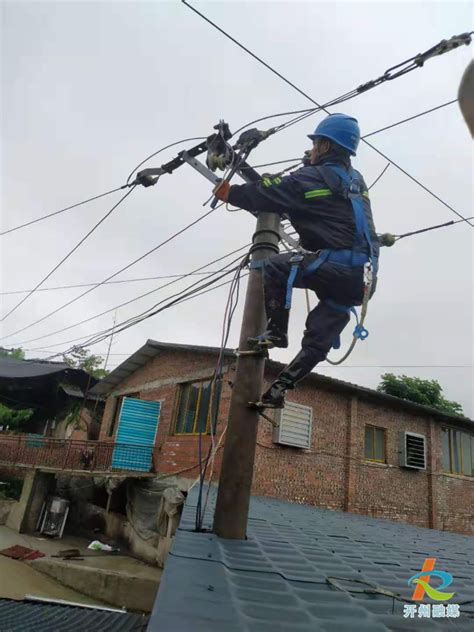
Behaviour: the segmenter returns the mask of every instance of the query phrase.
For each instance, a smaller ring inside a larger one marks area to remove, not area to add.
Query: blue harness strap
[[[335,250],[329,249],[321,250],[319,256],[304,269],[304,276],[313,274],[324,262],[328,261],[352,267],[363,265],[369,261],[372,265],[374,276],[377,272],[378,266],[378,259],[374,253],[372,241],[364,206],[363,198],[359,181],[355,177],[352,168],[349,173],[339,165],[333,164],[327,165],[340,177],[347,190],[347,197],[351,202],[354,215],[356,234],[356,248],[364,249],[367,243],[370,255],[355,250]],[[359,324],[358,314],[354,306],[343,305],[326,298],[325,303],[332,308],[342,312],[354,313],[357,323],[353,333],[354,337],[363,340],[367,338],[369,334],[368,330]],[[288,278],[286,295],[285,308],[290,309],[294,282],[300,265],[304,257],[296,253],[290,260],[292,266]],[[338,349],[340,345],[340,335],[333,343],[333,348]]]
[[[291,307],[293,286],[300,265],[304,258],[303,254],[295,254],[290,258],[290,263],[293,263],[288,277],[286,294],[285,305],[285,309],[290,309]]]
[[[370,258],[375,276],[378,269],[378,259],[374,253],[371,235],[364,207],[363,198],[359,181],[354,178],[354,171],[351,169],[349,173],[339,165],[332,164],[328,165],[341,179],[343,183],[347,188],[347,193],[348,197],[351,202],[354,214],[356,233],[356,238],[357,246],[364,248],[366,241],[369,248]],[[358,254],[353,251],[354,255]]]

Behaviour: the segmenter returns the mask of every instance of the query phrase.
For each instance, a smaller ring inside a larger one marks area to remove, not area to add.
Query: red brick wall
[[[280,446],[272,441],[273,429],[270,423],[262,420],[259,428],[254,479],[252,493],[277,497],[292,501],[343,510],[345,487],[345,474],[343,452],[346,439],[348,410],[348,400],[323,391],[317,391],[307,383],[303,384],[296,390],[289,393],[288,400],[313,407],[313,430],[310,450],[303,450],[286,446]]]
[[[311,447],[308,451],[273,443],[273,427],[263,419],[259,427],[252,493],[271,496],[287,500],[407,522],[421,526],[474,534],[474,478],[446,475],[442,472],[441,451],[441,422],[421,413],[403,410],[393,405],[358,399],[352,393],[318,388],[309,379],[288,395],[288,400],[313,407],[313,423]],[[138,390],[142,399],[162,400],[162,407],[156,442],[158,449],[154,466],[158,472],[179,473],[193,479],[199,474],[199,452],[197,435],[173,435],[175,406],[178,384],[198,374],[202,377],[211,377],[216,358],[210,354],[180,351],[166,351],[137,371],[120,385],[116,392],[120,394],[125,389]],[[399,467],[400,431],[409,431],[425,435],[427,443],[427,471],[417,471]],[[364,440],[366,423],[384,428],[386,439],[386,463],[372,463],[364,459]],[[226,380],[232,380],[233,371],[231,367],[224,380],[217,433],[219,437],[225,426],[232,390]],[[105,440],[114,409],[113,397],[108,397],[100,437]],[[222,448],[216,455],[213,479],[217,480],[222,454]],[[172,382],[150,389],[143,388],[146,384],[158,380],[168,380]],[[211,437],[205,436],[202,440],[201,456],[206,455]]]
[[[197,435],[174,435],[175,407],[177,398],[178,384],[190,380],[197,374],[203,379],[212,377],[216,359],[214,355],[190,353],[184,352],[164,352],[149,362],[120,384],[116,392],[120,394],[123,390],[132,389],[139,393],[140,399],[161,401],[162,405],[156,439],[157,452],[154,465],[157,471],[165,473],[180,473],[189,478],[197,477],[199,473],[199,444]],[[222,388],[216,439],[217,443],[225,426],[231,394],[231,389],[225,378]],[[101,440],[114,440],[108,436],[108,430],[112,421],[115,409],[115,396],[107,398],[100,436]],[[223,441],[215,457],[213,480],[217,480],[222,454]],[[201,460],[206,457],[211,441],[210,436],[202,436],[201,451]],[[173,383],[151,388],[140,388],[151,382],[173,379]]]

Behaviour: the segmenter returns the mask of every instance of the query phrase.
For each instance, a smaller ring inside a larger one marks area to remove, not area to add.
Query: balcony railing
[[[6,435],[0,434],[0,464],[37,468],[50,468],[56,470],[103,472],[134,471],[145,472],[152,472],[156,447],[97,441],[65,440],[35,435]]]

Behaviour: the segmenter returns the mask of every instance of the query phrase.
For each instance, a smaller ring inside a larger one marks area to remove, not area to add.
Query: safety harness
[[[375,254],[368,223],[364,208],[363,195],[359,174],[351,168],[347,171],[337,164],[327,163],[323,166],[327,167],[340,177],[344,186],[344,193],[351,202],[354,215],[356,234],[354,248],[350,250],[342,249],[324,249],[319,251],[319,256],[303,271],[304,277],[313,274],[325,261],[352,267],[359,266],[365,266],[364,281],[364,300],[362,311],[365,316],[373,278],[377,273],[378,267],[378,258]],[[355,315],[357,323],[353,333],[354,339],[365,340],[370,333],[363,326],[363,317],[360,321],[355,306],[340,304],[330,299],[325,299],[324,302],[330,307],[338,311]],[[290,260],[291,267],[287,283],[285,308],[289,309],[291,305],[292,292],[295,279],[304,257],[302,251],[294,254]],[[337,350],[340,346],[340,336],[331,345]],[[362,252],[367,244],[369,249],[369,254]]]

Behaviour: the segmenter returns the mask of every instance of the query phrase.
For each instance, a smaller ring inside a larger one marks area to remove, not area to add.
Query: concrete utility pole
[[[214,531],[220,537],[232,539],[245,539],[246,535],[250,496],[253,475],[259,415],[257,410],[249,408],[248,403],[258,401],[262,393],[265,358],[261,355],[242,355],[238,357],[229,414],[214,521]],[[262,280],[262,268],[250,268],[239,346],[240,351],[250,350],[247,339],[262,333],[265,322],[265,315]],[[258,262],[278,252],[280,217],[273,213],[259,213],[253,240],[251,263]]]

